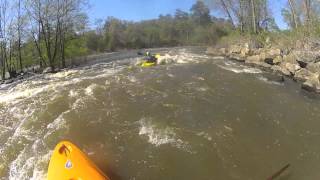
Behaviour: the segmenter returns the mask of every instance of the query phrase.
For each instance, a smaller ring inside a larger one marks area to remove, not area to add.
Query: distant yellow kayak
[[[90,159],[78,148],[70,142],[66,141],[61,141],[55,148],[50,160],[48,171],[47,179],[50,180],[110,180]]]
[[[149,67],[157,65],[157,63],[155,62],[150,62],[146,61],[142,63],[141,66],[142,67]],[[155,54],[154,58],[155,57],[157,60],[162,56],[159,54]]]
[[[149,67],[154,66],[157,64],[154,62],[143,62],[141,65],[141,67]]]

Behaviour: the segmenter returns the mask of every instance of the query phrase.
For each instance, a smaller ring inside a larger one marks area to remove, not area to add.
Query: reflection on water
[[[167,54],[166,58],[170,59],[170,64],[143,69],[134,66],[136,58],[126,59],[117,62],[103,63],[53,74],[40,75],[0,91],[0,178],[5,179],[44,179],[52,150],[59,141],[65,139],[71,140],[87,153],[93,161],[114,179],[265,179],[290,162],[291,166],[281,178],[290,180],[309,179],[319,179],[320,123],[320,99],[307,97],[300,90],[298,86],[290,81],[281,82],[273,81],[265,77],[265,73],[260,70],[218,58],[211,58],[193,49],[179,49]]]

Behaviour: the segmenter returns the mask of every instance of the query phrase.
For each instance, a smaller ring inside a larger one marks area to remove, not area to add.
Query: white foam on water
[[[209,141],[212,141],[212,136],[211,136],[207,133],[202,131],[202,132],[197,133],[196,135],[204,138]]]
[[[52,74],[46,75],[50,78],[61,78],[59,79],[64,78],[70,76],[78,72],[77,70],[65,70],[67,71],[63,71]]]
[[[68,96],[72,98],[79,96],[79,93],[78,92],[74,90],[70,90]]]
[[[164,144],[173,143],[175,142],[175,134],[167,128],[163,130],[155,129],[155,127],[146,124],[142,124],[139,131],[139,135],[144,135],[148,136],[148,142],[156,146],[159,146]]]
[[[187,49],[181,49],[183,50],[179,50],[178,53],[174,52],[170,52],[163,55],[158,59],[158,63],[161,64],[180,64],[197,63],[202,62],[209,59],[209,56],[190,53],[185,50]],[[173,53],[177,55],[169,55]]]
[[[207,87],[197,87],[196,90],[201,92],[205,92],[209,90],[209,88]]]
[[[217,66],[225,70],[231,71],[235,73],[242,73],[255,74],[259,74],[263,72],[260,69],[243,66],[239,66],[237,67],[225,66],[219,65]]]
[[[174,131],[174,129],[169,127],[163,128],[156,127],[156,126],[146,119],[143,119],[139,121],[140,126],[139,131],[139,135],[146,136],[148,137],[148,142],[151,144],[156,146],[156,147],[167,144],[171,144],[171,145],[180,149],[187,150],[185,151],[191,152],[188,143],[184,142],[183,140],[179,139]]]
[[[258,79],[266,83],[276,85],[282,85],[282,83],[274,81],[271,81],[266,78],[262,76],[260,76],[256,78],[258,78]]]
[[[0,92],[0,104],[2,103],[4,104],[12,102],[15,100],[20,100],[24,98],[29,98],[34,96],[44,91],[49,87],[47,86],[43,86],[45,87],[31,88],[29,90],[29,88],[22,91],[18,91],[5,94],[6,93],[1,94]],[[14,103],[16,103],[15,101]]]
[[[137,78],[133,76],[128,76],[128,80],[133,83],[137,82]]]
[[[7,91],[0,91],[0,104],[14,104],[22,101],[27,98],[32,98],[42,93],[46,93],[52,91],[58,92],[64,89],[63,87],[73,84],[79,83],[85,80],[91,80],[95,79],[108,77],[120,71],[125,68],[122,66],[117,66],[116,68],[99,70],[97,75],[97,70],[93,69],[86,70],[71,70],[58,73],[54,74],[47,74],[42,76],[45,80],[27,80],[10,89]],[[76,77],[70,76],[77,73],[81,74],[86,72],[90,74],[91,70],[94,74],[92,76]],[[62,82],[61,78],[65,78],[67,77],[69,78]],[[42,77],[37,77],[40,78]]]
[[[63,130],[62,129],[68,130],[68,127],[66,119],[64,118],[65,114],[69,113],[72,110],[68,110],[62,113],[52,122],[47,125],[47,131],[45,135],[44,134],[44,139],[45,139],[53,133],[59,130]]]
[[[31,149],[29,147],[22,150],[15,160],[10,163],[9,168],[9,180],[42,180],[46,178],[46,173],[47,169],[46,165],[49,161],[52,151],[48,151],[48,152],[44,154],[41,152],[36,152],[38,151],[37,147],[35,150],[34,147],[38,142],[36,141],[33,145]]]
[[[85,94],[89,96],[93,96],[94,94],[94,92],[93,91],[99,86],[96,84],[92,84],[90,85],[86,88],[85,89]]]

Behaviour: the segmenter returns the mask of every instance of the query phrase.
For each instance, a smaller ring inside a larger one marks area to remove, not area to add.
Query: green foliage
[[[190,13],[177,9],[174,15],[160,15],[158,19],[136,22],[123,21],[112,17],[107,18],[100,34],[100,30],[85,32],[86,40],[86,45],[90,52],[113,51],[126,48],[146,48],[170,46],[185,45],[197,45],[214,44],[221,37],[226,35],[231,31],[232,27],[231,23],[223,19],[212,18],[209,13],[209,10],[202,1],[197,1],[197,3],[191,7],[191,13]]]
[[[197,25],[203,25],[201,26],[208,25],[211,21],[210,11],[209,9],[204,3],[203,1],[197,1],[190,9],[192,13],[192,17],[194,21]]]
[[[80,37],[72,39],[73,40],[68,41],[68,44],[67,42],[65,50],[66,58],[68,59],[75,58],[73,57],[78,57],[82,56],[87,55],[89,54],[87,46],[87,39],[86,41],[85,37],[80,36]]]
[[[65,64],[76,63],[74,60],[81,56],[108,51],[116,51],[122,49],[134,49],[160,47],[191,45],[209,45],[214,44],[222,37],[227,35],[232,31],[232,27],[231,23],[223,19],[218,19],[210,16],[209,8],[201,1],[198,1],[191,7],[190,12],[187,12],[177,9],[174,15],[160,15],[158,19],[148,20],[137,22],[124,21],[113,17],[110,17],[105,20],[100,20],[96,22],[97,29],[88,30],[85,26],[87,23],[87,16],[81,11],[76,11],[77,16],[73,17],[70,24],[65,24],[69,27],[61,26],[66,28],[63,33],[57,34],[57,41],[52,33],[57,31],[51,30],[47,32],[33,32],[23,40],[22,48],[23,66],[30,67],[38,65],[42,68],[50,65],[52,67],[65,67]],[[9,62],[13,69],[19,69],[17,50],[13,51]],[[53,47],[57,50],[57,54],[53,58],[53,49],[49,52],[47,46],[45,37],[49,37],[50,34],[51,49]],[[37,21],[35,20],[33,25],[34,30],[38,28],[36,25]],[[15,44],[13,49],[17,49]]]

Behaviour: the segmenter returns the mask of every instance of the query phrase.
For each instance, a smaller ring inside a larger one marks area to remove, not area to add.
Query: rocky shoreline
[[[241,45],[232,45],[226,48],[222,48],[208,47],[206,53],[209,55],[214,55],[227,57],[229,59],[241,62],[251,66],[260,68],[267,71],[291,78],[296,81],[302,83],[301,87],[306,90],[311,92],[320,93],[320,50],[304,50],[294,49],[288,50],[275,47],[261,48],[250,48],[249,43],[245,43]]]

